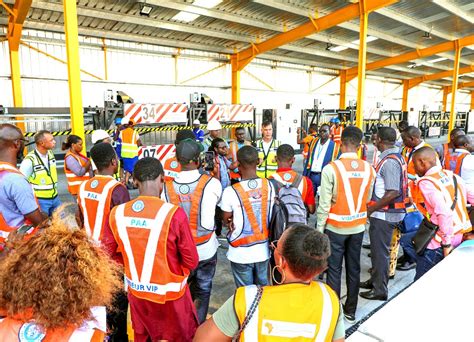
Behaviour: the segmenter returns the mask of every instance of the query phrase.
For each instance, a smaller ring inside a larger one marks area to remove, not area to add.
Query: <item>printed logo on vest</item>
[[[283,180],[287,181],[291,180],[291,176],[292,177],[290,173],[285,173],[283,176]]]
[[[170,165],[171,168],[176,169],[178,166],[178,162],[176,161],[172,161]]]
[[[188,194],[190,191],[190,189],[188,185],[184,184],[179,187],[179,192],[184,195]]]
[[[136,201],[132,206],[132,210],[138,213],[139,212],[140,212],[144,209],[145,205],[144,207],[144,202],[140,200]]]
[[[247,186],[251,189],[256,189],[258,186],[258,184],[256,180],[254,179],[250,180],[249,180],[247,185],[249,185]]]
[[[45,335],[35,323],[26,323],[21,326],[21,327],[18,334],[20,342],[40,342],[44,340]]]
[[[351,166],[353,169],[357,169],[359,165],[357,161],[356,162],[355,160],[351,162]]]
[[[40,179],[42,180],[40,181],[42,185],[45,185],[46,183],[46,179],[42,178],[44,179]]]
[[[93,188],[93,189],[97,187],[99,183],[98,180],[93,180],[91,183],[91,188]]]

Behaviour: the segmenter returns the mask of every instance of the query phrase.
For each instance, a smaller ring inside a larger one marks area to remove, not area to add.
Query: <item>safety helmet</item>
[[[329,121],[332,123],[338,124],[340,123],[340,119],[336,117],[333,118]]]
[[[134,120],[133,120],[129,118],[123,117],[121,120],[121,124],[123,125],[127,125],[131,122],[133,124],[135,124]]]
[[[115,124],[117,125],[121,125],[122,123],[122,118],[115,118]]]
[[[110,137],[109,135],[105,130],[99,129],[100,130],[95,130],[93,131],[91,136],[91,140],[93,144],[97,143],[97,142]]]
[[[193,121],[193,125],[200,125],[201,124],[199,120],[197,119]]]
[[[218,130],[222,129],[222,127],[219,121],[215,120],[210,120],[208,123],[207,128],[209,131],[212,130]]]

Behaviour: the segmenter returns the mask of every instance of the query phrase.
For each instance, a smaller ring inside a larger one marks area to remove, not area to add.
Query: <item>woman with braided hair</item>
[[[316,340],[344,342],[344,327],[342,311],[336,294],[326,285],[313,279],[327,268],[327,259],[330,254],[330,247],[328,237],[314,229],[302,224],[295,224],[286,230],[278,241],[278,245],[273,244],[276,265],[271,271],[273,278],[276,272],[280,272],[282,281],[278,285],[261,287],[253,285],[238,288],[234,296],[229,299],[215,314],[198,328],[195,337],[195,341],[229,341],[233,340],[258,341],[267,341],[278,340],[282,338],[293,339],[300,341],[312,341]]]

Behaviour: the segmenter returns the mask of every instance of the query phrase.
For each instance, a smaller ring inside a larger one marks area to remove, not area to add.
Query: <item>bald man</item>
[[[46,217],[40,210],[37,203],[31,186],[26,179],[16,167],[18,161],[22,156],[26,141],[20,129],[13,125],[9,124],[1,124],[0,127],[0,248],[9,233],[25,224],[39,225]]]
[[[416,173],[420,178],[417,182],[417,189],[423,198],[424,206],[419,203],[415,203],[420,211],[425,217],[426,220],[439,227],[435,236],[429,243],[427,247],[422,254],[417,254],[417,263],[415,280],[417,280],[451,252],[455,248],[462,242],[464,234],[468,234],[472,229],[466,208],[466,199],[472,204],[474,201],[472,194],[467,194],[463,180],[458,176],[448,170],[442,170],[437,163],[437,153],[431,147],[422,147],[413,153],[412,157]]]
[[[461,129],[460,128],[456,128],[452,130],[451,131],[449,135],[450,137],[449,142],[440,145],[435,148],[443,168],[447,169],[446,165],[450,162],[452,155],[454,152],[455,148],[454,144],[454,140],[459,136],[464,136],[465,132]]]

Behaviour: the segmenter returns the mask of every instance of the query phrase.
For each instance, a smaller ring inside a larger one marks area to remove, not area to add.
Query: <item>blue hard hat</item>
[[[116,125],[120,125],[121,123],[122,118],[115,118],[115,123]]]
[[[330,122],[333,123],[340,123],[340,122],[339,118],[335,117],[331,119]]]

